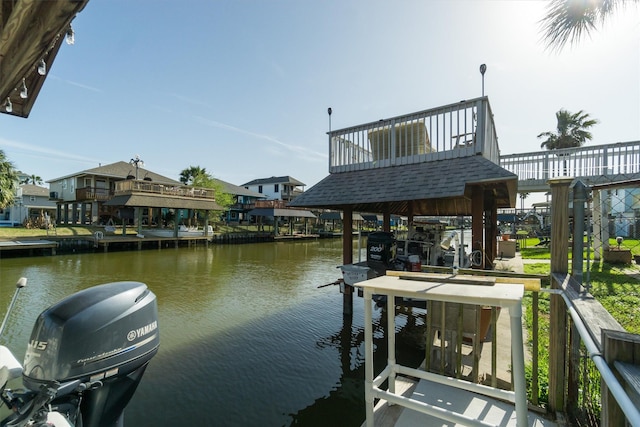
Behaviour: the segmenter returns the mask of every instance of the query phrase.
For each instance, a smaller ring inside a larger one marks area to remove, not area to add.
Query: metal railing
[[[210,188],[199,188],[187,186],[176,185],[176,186],[160,184],[142,180],[124,180],[115,183],[115,188],[114,195],[118,195],[140,193],[156,194],[166,196],[174,196],[190,198],[209,199],[215,199],[214,189]]]
[[[537,189],[548,188],[546,181],[552,178],[563,177],[579,177],[590,183],[596,183],[614,180],[636,178],[640,172],[640,141],[633,141],[603,145],[535,152],[504,155],[500,156],[500,166],[518,175],[519,188],[524,189],[528,188]]]
[[[477,155],[482,155],[495,163],[499,163],[499,152],[495,127],[488,98],[484,97],[418,112],[329,132],[329,172],[334,173],[416,163]]]

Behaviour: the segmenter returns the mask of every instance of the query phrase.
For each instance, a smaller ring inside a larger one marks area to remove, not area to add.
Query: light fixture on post
[[[41,59],[38,65],[37,70],[38,74],[42,76],[44,76],[45,75],[47,71],[46,64],[44,60],[45,59]]]
[[[26,99],[28,96],[28,90],[26,85],[25,78],[23,78],[22,81],[22,87],[20,93],[20,97],[24,99]]]
[[[144,166],[144,162],[136,153],[135,157],[130,160],[130,164],[134,166],[136,170],[135,179],[138,180],[138,170],[139,168]]]
[[[11,102],[10,97],[7,97],[5,105],[5,110],[7,113],[11,113],[13,111],[13,107]]]
[[[65,38],[67,44],[69,45],[73,45],[75,42],[75,36],[74,31],[71,25],[72,24],[69,24],[69,28],[67,30]]]
[[[482,76],[482,97],[484,97],[484,75],[486,71],[487,67],[486,64],[481,64],[480,67],[480,72]]]

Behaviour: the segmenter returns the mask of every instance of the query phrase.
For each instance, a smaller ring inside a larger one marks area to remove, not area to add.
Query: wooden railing
[[[208,188],[199,188],[187,186],[175,185],[166,185],[140,180],[126,180],[116,182],[114,195],[118,195],[138,193],[158,194],[165,196],[172,196],[188,198],[211,199],[215,199],[214,189]]]
[[[495,163],[499,163],[499,152],[495,127],[488,99],[484,97],[445,106],[329,132],[329,172],[334,173],[416,163],[476,155],[482,155]]]
[[[88,187],[76,189],[76,200],[81,201],[91,200],[92,201],[105,201],[110,199],[114,195],[107,189],[104,188]]]
[[[283,200],[257,200],[255,203],[255,208],[273,208],[282,209],[287,208],[287,206],[288,202]]]

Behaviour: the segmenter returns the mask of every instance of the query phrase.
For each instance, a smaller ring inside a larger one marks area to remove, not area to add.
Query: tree
[[[14,200],[16,187],[18,180],[18,174],[12,162],[7,159],[3,150],[0,150],[0,208],[4,208],[12,204]]]
[[[215,200],[218,205],[226,211],[235,201],[233,195],[225,192],[222,183],[203,170],[203,172],[194,176],[192,180],[192,184],[194,187],[205,188],[209,188],[214,190]]]
[[[587,130],[599,122],[595,119],[590,119],[588,113],[584,113],[582,109],[576,113],[571,113],[566,110],[562,109],[556,113],[557,124],[557,128],[555,132],[544,132],[539,134],[537,138],[547,138],[541,143],[541,148],[545,148],[550,150],[580,147],[588,140],[592,140],[592,134]]]
[[[189,166],[189,167],[181,171],[179,181],[186,185],[193,185],[193,182],[196,176],[202,175],[206,175],[206,169],[198,166]]]
[[[567,43],[576,44],[583,35],[589,35],[591,31],[595,29],[597,25],[601,24],[618,8],[627,3],[621,0],[551,0],[547,8],[547,14],[541,21],[542,28],[547,48],[561,50]],[[632,0],[633,4],[639,0]]]
[[[43,181],[41,177],[33,174],[32,175],[24,179],[21,183],[22,184],[31,184],[36,185],[43,184]]]
[[[529,196],[529,193],[527,192],[522,192],[521,194],[520,192],[521,204],[521,209],[524,213],[524,203],[525,199]]]

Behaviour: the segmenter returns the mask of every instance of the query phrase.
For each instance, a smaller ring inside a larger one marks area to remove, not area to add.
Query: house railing
[[[105,201],[110,199],[113,195],[107,188],[87,187],[83,188],[77,188],[75,200],[80,201],[84,201],[88,200],[95,201]]]
[[[560,177],[579,177],[591,182],[599,182],[608,177],[615,179],[634,178],[640,173],[640,141],[634,141],[621,143],[525,153],[500,155],[500,166],[518,175],[519,185],[545,185],[549,179]]]
[[[236,203],[232,204],[229,208],[231,209],[240,210],[250,210],[255,208],[255,202],[251,202],[249,203]]]
[[[137,193],[155,194],[165,196],[171,196],[187,198],[208,199],[215,199],[214,189],[208,188],[199,188],[187,186],[175,185],[165,185],[142,180],[124,180],[115,183],[115,188],[114,195],[125,195]]]
[[[280,200],[257,200],[255,203],[255,208],[271,208],[282,209],[287,208],[288,201]]]
[[[424,162],[452,158],[481,155],[494,162],[499,163],[499,152],[495,127],[489,102],[487,96],[445,106],[329,132],[329,172],[334,173]]]

